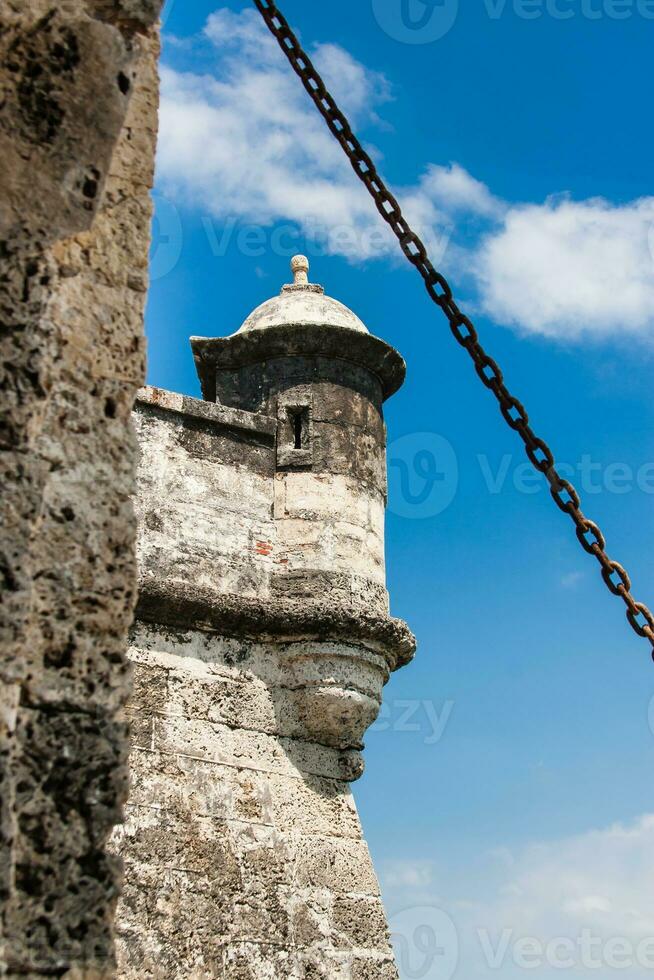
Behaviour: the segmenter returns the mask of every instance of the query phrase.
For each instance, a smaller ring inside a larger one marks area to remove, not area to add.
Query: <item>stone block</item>
[[[360,895],[335,895],[332,916],[333,929],[332,942],[336,948],[357,950],[364,949],[379,949],[389,946],[390,938],[384,909],[380,899],[375,896],[371,897]]]
[[[274,826],[269,786],[265,774],[252,770],[241,770],[185,757],[164,755],[134,748],[131,755],[132,785],[130,796],[130,806],[165,811],[180,819],[189,814],[224,821],[230,820]]]
[[[360,893],[375,896],[379,895],[379,888],[366,844],[363,840],[333,839],[307,839],[301,836],[291,835],[289,841],[296,850],[297,883],[301,887],[325,888],[334,893]]]

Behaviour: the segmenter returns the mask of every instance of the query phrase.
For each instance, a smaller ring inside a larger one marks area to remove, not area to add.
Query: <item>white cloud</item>
[[[414,890],[420,888],[425,889],[434,883],[435,870],[431,862],[421,861],[390,861],[384,865],[384,884],[389,889],[409,889]]]
[[[216,50],[216,71],[208,75],[163,68],[158,161],[158,186],[175,200],[196,206],[219,220],[232,217],[266,226],[276,221],[296,222],[307,234],[331,235],[326,251],[356,250],[360,258],[393,251],[392,239],[347,162],[255,12],[219,10],[210,17],[204,32]],[[374,110],[390,98],[390,88],[383,75],[368,70],[338,46],[326,44],[315,47],[312,57],[355,122],[374,121]]]
[[[256,12],[220,9],[210,16],[203,35],[213,52],[212,72],[163,70],[158,172],[158,187],[179,203],[194,205],[218,223],[233,220],[265,227],[287,221],[299,229],[309,252],[312,242],[329,254],[341,254],[354,261],[399,255],[397,244]],[[497,322],[521,331],[564,340],[626,334],[652,340],[654,320],[654,197],[618,205],[602,199],[575,201],[559,196],[538,204],[510,204],[501,200],[456,162],[445,166],[430,164],[413,186],[393,188],[410,221],[426,241],[434,261],[447,275],[465,276],[474,306]],[[357,128],[381,126],[378,112],[391,98],[390,84],[383,74],[369,69],[336,44],[313,45],[310,55]],[[177,46],[192,51],[192,42]]]
[[[497,925],[504,924],[524,933],[534,929],[545,939],[554,935],[575,935],[582,928],[591,927],[601,936],[621,936],[633,939],[654,936],[654,895],[651,884],[654,867],[654,815],[646,815],[629,825],[620,824],[562,840],[531,845],[515,856],[507,891],[487,910]]]
[[[391,100],[391,85],[383,74],[369,69],[357,61],[342,48],[336,44],[316,44],[312,59],[322,76],[327,80],[330,91],[336,101],[344,110],[353,124],[369,117],[377,121],[374,107],[379,106]]]
[[[526,966],[520,964],[524,950],[541,949],[539,968],[531,970],[536,977],[551,980],[561,975],[577,979],[592,976],[602,980],[615,976],[617,960],[629,961],[629,980],[644,980],[654,970],[654,893],[651,886],[654,873],[654,815],[646,815],[627,825],[621,824],[562,839],[493,852],[475,878],[465,869],[467,894],[462,892],[461,869],[436,872],[430,864],[403,863],[393,861],[381,868],[382,889],[392,921],[394,912],[416,906],[427,921],[430,903],[447,913],[455,923],[460,949],[459,977],[486,980],[499,976],[504,980],[523,978]],[[559,964],[561,960],[573,961],[565,971]],[[493,965],[493,955],[502,959]]]
[[[452,213],[461,212],[491,218],[499,218],[507,211],[507,205],[492,195],[487,186],[470,175],[466,170],[456,163],[452,163],[448,167],[431,164],[421,180],[421,187],[428,196],[440,202],[442,208]]]
[[[584,577],[583,573],[578,571],[574,571],[565,574],[561,579],[561,584],[563,588],[569,589],[573,589],[581,582]]]
[[[252,9],[238,13],[223,7],[210,15],[205,26],[204,33],[217,49],[240,48],[245,55],[258,57],[259,63],[273,64],[278,55],[278,46],[268,31],[263,29],[260,17]]]
[[[654,323],[654,253],[649,249],[648,234],[654,223],[654,198],[646,198],[621,206],[599,199],[577,202],[567,199],[552,199],[541,205],[525,205],[509,209],[500,228],[491,232],[481,243],[474,256],[474,269],[483,308],[495,321],[547,336],[576,338],[585,334],[605,335],[616,331],[651,336]]]

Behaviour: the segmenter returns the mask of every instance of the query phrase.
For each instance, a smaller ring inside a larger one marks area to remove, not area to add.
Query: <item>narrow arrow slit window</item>
[[[313,432],[311,404],[304,401],[304,397],[300,402],[294,398],[290,404],[284,398],[278,406],[277,461],[278,467],[283,468],[289,467],[293,469],[304,468],[312,468],[312,436]]]
[[[302,409],[294,409],[289,411],[294,449],[299,450],[306,447],[306,412]]]

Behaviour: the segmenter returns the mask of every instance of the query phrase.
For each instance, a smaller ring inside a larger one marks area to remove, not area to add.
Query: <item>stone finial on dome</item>
[[[309,260],[305,255],[297,254],[291,260],[290,265],[294,280],[292,284],[282,286],[282,294],[294,292],[324,294],[324,290],[322,286],[309,282],[308,274],[309,270]]]
[[[294,276],[294,285],[304,285],[308,284],[309,259],[303,255],[296,255],[291,260],[290,266]]]

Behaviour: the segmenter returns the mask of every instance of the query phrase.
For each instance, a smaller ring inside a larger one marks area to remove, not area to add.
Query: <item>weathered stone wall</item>
[[[308,569],[328,580],[338,576],[347,580],[351,594],[357,592],[368,609],[372,604],[381,611],[388,610],[384,554],[384,518],[386,498],[386,442],[379,382],[346,362],[324,358],[274,358],[258,383],[268,392],[267,409],[278,422],[277,471],[275,482],[275,512],[279,554],[285,558],[289,569]],[[305,414],[306,448],[296,452],[287,419],[299,410]],[[294,580],[286,578],[287,590]]]
[[[125,791],[126,731],[116,714],[127,694],[126,634],[135,600],[133,492],[135,447],[130,422],[131,405],[144,370],[143,314],[151,208],[149,199],[156,128],[158,0],[5,0],[0,11],[0,470],[2,491],[0,531],[0,682],[0,974],[93,977],[112,972],[112,911],[117,893],[117,864],[105,852],[105,842],[120,813]]]
[[[144,532],[139,539],[139,563],[144,584],[186,583],[247,597],[312,598],[321,593],[338,594],[341,603],[388,612],[384,559],[385,429],[380,410],[341,386],[322,384],[289,387],[284,397],[294,405],[299,399],[312,406],[310,433],[304,454],[311,453],[311,462],[299,469],[288,456],[288,465],[280,465],[286,404],[271,404],[271,416],[202,401],[151,387],[140,392],[135,416],[141,459],[137,514]],[[374,469],[376,480],[368,483],[365,476]]]
[[[132,729],[131,786],[126,824],[115,832],[115,846],[127,862],[124,894],[117,915],[119,974],[123,980],[160,977],[246,980],[389,980],[397,977],[377,882],[348,784],[362,773],[362,736],[379,711],[382,689],[393,670],[412,657],[415,641],[404,624],[389,617],[382,570],[360,535],[344,534],[342,527],[368,526],[371,504],[352,507],[352,494],[375,502],[381,490],[355,484],[341,497],[325,459],[299,473],[279,461],[279,419],[147,388],[140,394],[135,415],[139,440],[140,601],[129,654],[135,665],[136,688],[127,710]],[[286,523],[296,521],[301,548],[289,553]],[[286,489],[293,502],[279,506],[279,481],[301,476]],[[376,457],[383,453],[383,423],[378,419]],[[338,554],[347,541],[351,552],[339,564]]]
[[[177,631],[141,624],[134,632],[135,691],[129,710],[133,733],[132,786],[125,825],[117,830],[117,844],[126,856],[125,887],[117,922],[121,979],[134,980],[158,977],[203,980],[220,976],[233,980],[389,980],[397,978],[379,889],[347,780],[346,761],[340,751],[308,739],[289,685],[283,645],[229,638],[197,630]],[[347,651],[352,658],[359,652],[351,645]]]
[[[143,587],[152,582],[162,588],[191,581],[196,588],[211,587],[221,592],[253,597],[269,594],[275,533],[272,508],[275,420],[221,407],[149,387],[141,393],[134,416],[140,449],[139,490],[135,503],[140,527],[138,555]]]

